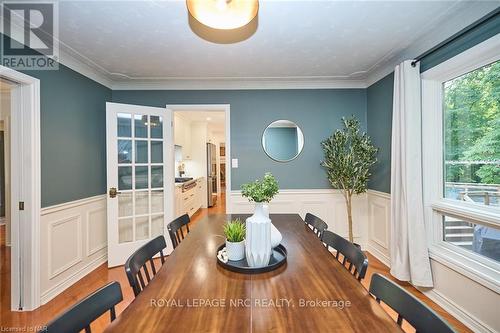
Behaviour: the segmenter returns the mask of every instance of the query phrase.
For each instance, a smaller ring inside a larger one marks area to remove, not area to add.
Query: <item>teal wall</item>
[[[59,63],[59,70],[28,70],[22,72],[40,80],[41,152],[41,206],[46,207],[106,193],[106,117],[105,102],[111,100],[111,90],[104,86],[78,73]],[[5,38],[1,33],[0,38]]]
[[[106,123],[105,102],[111,100],[111,90],[80,74],[60,64],[58,71],[25,71],[26,74],[40,79],[41,103],[41,187],[42,207],[44,207],[106,193]]]
[[[371,138],[374,145],[379,148],[378,161],[374,166],[372,170],[372,175],[368,187],[375,190],[390,193],[391,150],[391,145],[393,90],[394,74],[392,73],[370,86],[367,90],[367,131]]]
[[[500,10],[497,8],[488,16],[489,18],[473,29],[463,34],[455,40],[424,58],[420,64],[420,70],[423,72],[451,58],[472,47],[500,33]]]
[[[355,115],[361,122],[362,126],[366,129],[366,89],[326,89],[322,90],[238,90],[216,91],[113,91],[113,102],[163,107],[167,104],[231,104],[231,158],[239,158],[239,168],[231,170],[232,189],[237,190],[244,183],[260,177],[267,171],[272,172],[278,180],[282,189],[314,189],[331,188],[320,165],[323,155],[320,142],[326,138],[336,129],[341,127],[341,117]],[[294,122],[302,129],[304,136],[304,147],[302,153],[295,160],[285,163],[276,162],[267,156],[262,148],[261,139],[262,133],[269,124],[277,119],[287,119]]]

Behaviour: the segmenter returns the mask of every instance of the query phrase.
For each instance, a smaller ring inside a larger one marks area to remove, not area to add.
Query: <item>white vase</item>
[[[281,242],[282,238],[282,235],[278,229],[272,224],[272,220],[271,223],[271,244],[272,248],[274,248],[278,246]],[[267,217],[269,218],[269,206],[268,204],[264,204],[263,207],[264,212]]]
[[[239,242],[230,242],[226,240],[226,250],[228,258],[228,260],[235,261],[241,260],[245,258],[245,242],[244,240]]]
[[[262,203],[256,203],[254,214],[250,217],[246,219],[246,228],[245,251],[247,262],[250,267],[263,267],[268,265],[272,253],[271,240],[271,220],[266,216],[263,205]]]

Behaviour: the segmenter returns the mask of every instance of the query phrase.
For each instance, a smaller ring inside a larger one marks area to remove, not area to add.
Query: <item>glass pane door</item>
[[[163,178],[164,170],[163,147],[164,143],[163,132],[163,117],[159,116],[127,113],[121,113],[117,115],[118,189],[118,242],[122,243],[153,238],[164,233],[163,226],[164,207],[163,203],[164,199]]]
[[[166,218],[173,214],[167,214],[169,205],[166,196],[166,186],[165,175],[169,174],[166,169],[168,165],[165,161],[167,149],[167,129],[164,123],[171,124],[166,109],[136,106],[112,103],[107,103],[108,130],[107,140],[108,154],[108,186],[109,190],[108,201],[108,261],[110,266],[122,264],[134,250],[149,240],[158,236],[166,234],[165,226]]]

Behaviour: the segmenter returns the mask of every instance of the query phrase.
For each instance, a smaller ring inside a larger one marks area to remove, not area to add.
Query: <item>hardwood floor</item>
[[[102,265],[46,304],[34,311],[28,312],[10,312],[10,248],[1,243],[0,250],[0,330],[4,331],[8,328],[19,328],[18,331],[24,330],[29,331],[34,327],[40,327],[65,309],[106,283],[110,281],[118,281],[122,288],[124,299],[117,307],[117,314],[122,312],[134,298],[132,290],[129,286],[123,267],[108,269],[106,264]],[[393,278],[393,280],[427,304],[452,324],[458,332],[473,332],[416,289],[407,283],[398,282]],[[390,276],[388,267],[368,253],[369,265],[366,277],[361,283],[368,288],[372,273],[380,273],[386,276]],[[199,210],[192,218],[190,227],[196,228],[196,223],[206,216],[225,212],[225,196],[219,197],[216,207]],[[102,332],[109,323],[109,315],[105,314],[91,325],[93,332]],[[5,239],[5,227],[0,227],[0,240]],[[387,307],[383,307],[396,319],[395,313]],[[404,326],[405,332],[414,332],[411,328]]]

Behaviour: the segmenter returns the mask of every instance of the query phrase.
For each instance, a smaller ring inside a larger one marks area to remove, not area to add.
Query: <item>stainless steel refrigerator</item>
[[[207,189],[208,207],[212,207],[216,204],[217,196],[217,164],[216,155],[217,157],[216,145],[211,143],[207,143]]]

